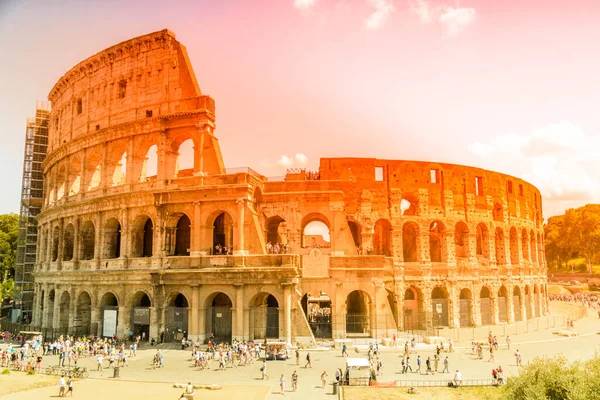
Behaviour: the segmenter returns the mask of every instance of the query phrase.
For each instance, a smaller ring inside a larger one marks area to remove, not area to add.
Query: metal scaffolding
[[[35,118],[27,118],[23,169],[22,190],[21,195],[17,252],[15,270],[15,281],[14,300],[12,318],[13,322],[30,321],[32,314],[34,288],[33,271],[36,260],[37,240],[37,222],[36,217],[42,209],[44,191],[42,163],[46,155],[48,140],[48,126],[50,111],[50,104],[46,102],[37,102]]]

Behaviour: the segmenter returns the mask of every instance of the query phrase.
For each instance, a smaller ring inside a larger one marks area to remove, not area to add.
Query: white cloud
[[[395,8],[392,3],[388,0],[369,0],[369,3],[376,9],[367,19],[365,23],[366,27],[371,30],[375,30],[381,27],[386,21]]]
[[[525,134],[508,133],[495,137],[486,143],[476,142],[469,146],[469,151],[482,160],[477,164],[483,167],[516,176],[534,184],[542,193],[545,217],[563,213],[568,208],[580,206],[593,201],[600,202],[600,170],[597,166],[597,150],[600,146],[600,135],[591,136],[569,121],[561,121]]]
[[[410,2],[410,9],[420,20],[424,24],[438,23],[442,25],[449,37],[458,34],[474,22],[476,18],[476,10],[471,7],[456,7],[445,5],[432,5],[428,0],[418,0]]]
[[[294,7],[295,7],[299,9],[308,9],[312,7],[315,4],[316,0],[294,0]]]

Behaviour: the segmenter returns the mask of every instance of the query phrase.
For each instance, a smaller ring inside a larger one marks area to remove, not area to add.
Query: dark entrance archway
[[[367,294],[360,290],[354,290],[347,296],[346,305],[346,335],[354,337],[370,337],[371,334],[370,329],[370,300]]]
[[[448,299],[448,295],[444,288],[438,286],[433,289],[431,296],[432,302],[433,326],[448,326],[449,324]]]
[[[179,219],[176,226],[175,233],[175,247],[174,256],[190,256],[190,242],[191,244],[190,227],[191,223],[187,215],[182,215]]]
[[[490,294],[489,288],[484,286],[480,292],[480,307],[481,321],[482,325],[492,325],[492,314]]]
[[[187,338],[188,328],[188,303],[187,298],[182,294],[180,293],[176,295],[173,295],[165,311],[165,341],[180,341],[184,338]]]
[[[279,306],[275,297],[268,293],[260,293],[255,296],[251,302],[250,317],[250,326],[251,334],[254,339],[279,338]]]
[[[78,297],[77,304],[76,313],[74,323],[74,330],[76,335],[88,335],[92,333],[90,330],[91,326],[91,299],[90,295],[86,292],[81,292]]]
[[[331,300],[325,292],[318,292],[314,293],[307,293],[302,297],[301,302],[302,307],[310,326],[312,332],[315,338],[332,338],[331,302]]]
[[[131,322],[133,337],[137,337],[138,335],[144,340],[149,340],[150,332],[151,305],[151,301],[148,295],[144,292],[137,292],[134,296],[132,301]]]
[[[207,328],[206,330],[207,336],[214,335],[214,341],[217,343],[225,342],[226,343],[231,343],[232,339],[232,302],[229,296],[226,293],[218,292],[209,297],[206,318]]]
[[[472,295],[470,289],[465,288],[460,291],[460,327],[468,327],[473,325],[472,310]]]
[[[213,254],[227,254],[233,247],[233,218],[226,212],[221,212],[215,219],[213,225],[213,239],[212,250]]]

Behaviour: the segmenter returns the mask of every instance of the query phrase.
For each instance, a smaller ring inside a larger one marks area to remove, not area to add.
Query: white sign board
[[[104,310],[103,317],[103,337],[112,337],[116,335],[117,319],[117,310]]]
[[[436,304],[436,311],[438,314],[442,314],[443,310],[443,308],[442,304]]]

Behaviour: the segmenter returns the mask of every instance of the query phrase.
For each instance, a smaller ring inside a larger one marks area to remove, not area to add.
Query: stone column
[[[448,327],[452,328],[456,327],[455,321],[460,321],[460,295],[456,293],[456,288],[454,283],[448,283],[450,286],[448,292],[449,292],[448,305]]]
[[[86,173],[85,175],[86,170],[87,160],[86,161],[87,155],[87,148],[84,148],[82,151],[81,167],[80,174],[80,182],[78,194],[80,194],[82,199],[83,198],[85,197],[85,193],[87,188],[85,187],[86,183]]]
[[[130,218],[130,214],[129,209],[126,207],[122,209],[122,213],[121,240],[120,258],[125,260],[125,268],[127,268],[127,260],[130,254],[131,245],[132,241]]]
[[[241,198],[236,201],[238,208],[238,217],[236,235],[236,240],[234,243],[234,255],[246,255],[247,253],[244,247],[244,237],[245,215],[246,199]]]
[[[103,231],[102,227],[103,219],[103,213],[98,211],[97,216],[97,222],[95,228],[95,234],[94,255],[94,259],[96,262],[96,268],[99,269],[100,267],[100,263],[102,256],[102,249],[103,237],[102,233]]]
[[[106,143],[104,143],[103,146],[102,162],[101,169],[102,173],[101,174],[101,181],[99,187],[103,189],[103,193],[106,193],[106,189],[108,186],[109,174],[107,162],[108,158],[108,147]]]
[[[191,307],[188,308],[190,314],[188,320],[190,321],[189,324],[188,338],[191,340],[196,341],[198,340],[199,330],[198,322],[199,294],[199,285],[191,285],[192,290]]]
[[[50,298],[49,293],[50,292],[47,287],[44,287],[44,299],[43,297],[44,308],[42,311],[41,320],[41,324],[43,328],[48,328],[48,315]]]
[[[446,262],[449,267],[456,267],[457,263],[454,239],[454,234],[455,234],[454,230],[447,230],[445,237],[445,241],[446,257]],[[443,248],[442,249],[442,261],[444,261],[444,257]]]
[[[129,331],[131,330],[131,326],[130,316],[131,318],[130,308],[124,305],[118,305],[117,334],[118,338],[129,338]]]
[[[527,321],[530,317],[530,316],[527,312],[527,299],[524,288],[523,286],[520,290],[521,296],[520,295],[521,307],[521,311],[522,319],[523,321]]]
[[[292,300],[292,296],[293,284],[289,283],[284,285],[284,310],[285,332],[285,336],[287,345],[291,347],[292,339],[292,327],[291,316]]]
[[[70,334],[75,334],[74,329],[75,322],[76,306],[77,301],[76,296],[75,290],[73,287],[69,292],[70,298],[71,300],[69,306],[69,310],[68,327],[67,332]]]
[[[160,133],[160,139],[158,144],[157,155],[158,160],[157,161],[157,181],[164,181],[167,177],[167,162],[166,158],[167,152],[167,130],[163,128]]]
[[[206,307],[203,306],[205,305],[199,305],[198,311],[197,316],[198,314],[198,340],[202,343],[206,342],[206,341],[208,334],[206,331]]]
[[[59,236],[57,264],[57,269],[60,270],[62,269],[62,264],[64,256],[64,236],[63,238],[64,232],[64,218],[59,219]]]
[[[59,328],[60,314],[60,306],[61,296],[59,296],[59,289],[55,287],[55,295],[53,308],[52,329],[55,329],[54,330]]]
[[[511,291],[507,293],[507,298],[508,318],[508,323],[511,324],[515,322],[513,295],[512,291]]]
[[[190,256],[195,257],[200,256],[201,236],[201,227],[202,223],[201,218],[201,202],[194,202],[192,225],[191,240],[191,247]]]
[[[102,337],[103,319],[103,309],[99,306],[92,306],[91,309],[91,325],[90,329],[92,332],[93,326],[95,323],[97,328],[96,331],[96,336],[101,337]]]
[[[81,218],[77,217],[74,220],[74,228],[73,251],[73,256],[72,260],[73,260],[74,269],[78,269],[79,265],[80,253],[80,234],[81,236],[80,227],[80,219]]]
[[[149,335],[149,339],[150,341],[152,337],[153,338],[158,342],[160,342],[159,331],[159,316],[160,310],[157,306],[153,306],[151,307],[150,308],[150,322]],[[154,301],[151,303],[154,304]]]
[[[492,324],[497,325],[499,324],[499,311],[498,296],[498,292],[494,287],[494,292],[490,294],[491,310],[492,316],[491,321],[492,319]]]
[[[46,255],[45,259],[47,267],[47,270],[49,270],[52,262],[53,237],[53,224],[51,220],[48,224],[48,232],[47,241],[46,239],[47,244],[45,249],[46,251]]]
[[[236,289],[235,314],[235,319],[233,339],[244,340],[244,312],[243,314],[244,306],[244,284],[240,283],[234,283],[234,286]]]
[[[126,159],[126,177],[125,181],[127,185],[131,185],[134,183],[134,179],[133,175],[134,171],[134,159],[133,155],[134,149],[134,143],[133,136],[130,136],[129,140],[129,144]]]

